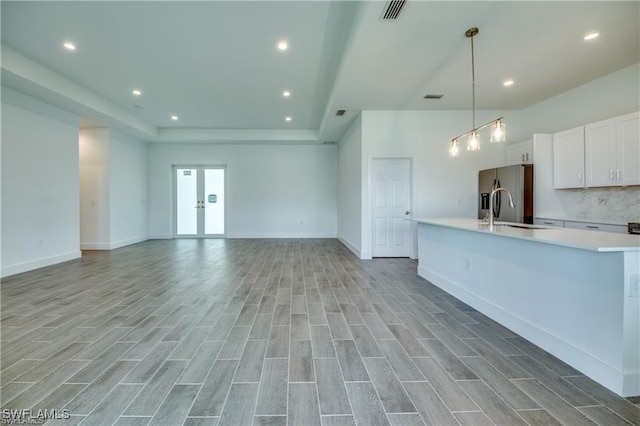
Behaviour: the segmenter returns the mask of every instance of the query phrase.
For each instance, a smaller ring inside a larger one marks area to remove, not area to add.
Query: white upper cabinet
[[[585,160],[584,126],[583,126],[557,133],[553,135],[554,165],[554,188],[558,189],[565,188],[580,188],[585,187]]]
[[[640,113],[635,113],[603,121],[585,126],[585,159],[586,187],[640,185],[640,137],[639,133],[640,121]]]
[[[533,164],[533,140],[529,140],[523,142],[511,144],[506,146],[507,165],[526,164]]]
[[[640,185],[640,112],[637,112],[616,118],[617,144],[617,164],[620,171],[619,185]]]
[[[601,122],[590,124],[585,126],[585,162],[586,186],[590,187],[613,186],[618,185],[617,161],[616,148],[616,119],[610,119]]]
[[[554,188],[572,188],[640,185],[640,112],[629,114],[557,133],[553,136],[554,156]]]

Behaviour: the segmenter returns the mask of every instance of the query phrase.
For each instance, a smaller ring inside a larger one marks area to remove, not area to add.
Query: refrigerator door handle
[[[496,198],[495,217],[495,218],[499,218],[500,214],[501,206],[501,192],[503,191],[499,191],[499,192],[495,194]],[[501,184],[499,180],[497,180],[497,187],[495,188],[500,188],[501,186]]]

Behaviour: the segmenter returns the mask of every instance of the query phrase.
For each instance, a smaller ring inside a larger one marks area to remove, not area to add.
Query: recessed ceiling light
[[[283,97],[289,97],[291,95],[289,91],[285,90],[282,94]]]
[[[584,40],[586,41],[593,40],[599,37],[599,32],[593,32],[589,33],[584,36]]]
[[[176,121],[178,120],[178,116],[176,115],[172,115],[171,118],[172,120]]]
[[[76,49],[76,45],[72,42],[66,42],[62,45],[68,50],[75,51]]]
[[[506,80],[503,82],[503,86],[508,87],[514,85],[514,80]]]
[[[286,118],[285,116],[285,121],[290,122],[292,119],[292,117],[288,116]]]
[[[133,91],[132,89],[132,94],[136,96],[139,96],[143,93],[138,89],[134,89]]]
[[[282,40],[283,41],[279,41],[277,46],[279,50],[284,51],[288,49],[288,43],[286,41]]]

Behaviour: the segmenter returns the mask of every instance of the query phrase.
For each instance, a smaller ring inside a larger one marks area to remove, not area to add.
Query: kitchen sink
[[[507,227],[525,229],[541,230],[544,229],[553,229],[552,227],[548,227],[529,224],[520,223],[500,222],[495,222],[493,226],[500,227]],[[479,224],[489,226],[488,222],[483,221],[479,221]]]
[[[511,228],[531,229],[552,229],[548,227],[534,225],[524,224],[510,224],[506,223],[501,226],[513,227]]]

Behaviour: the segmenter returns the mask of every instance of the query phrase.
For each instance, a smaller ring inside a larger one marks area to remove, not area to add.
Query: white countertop
[[[551,227],[547,228],[535,225],[512,224],[529,228],[515,228],[501,225],[507,222],[496,222],[499,226],[494,226],[494,230],[490,230],[488,224],[477,219],[463,218],[426,218],[424,219],[413,219],[415,222],[494,235],[540,242],[588,250],[603,252],[635,251],[640,253],[640,235],[622,234],[586,230]]]

